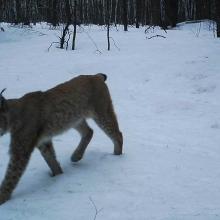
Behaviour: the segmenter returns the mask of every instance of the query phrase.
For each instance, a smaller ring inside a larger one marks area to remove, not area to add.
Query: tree
[[[83,24],[90,24],[107,25],[108,21],[107,14],[108,12],[110,23],[120,24],[124,24],[124,29],[126,32],[128,28],[128,24],[134,25],[138,28],[140,24],[145,25],[157,25],[165,27],[170,26],[175,27],[178,21],[201,19],[215,19],[218,25],[218,31],[219,29],[219,6],[220,0],[77,0],[77,6],[76,13],[79,21]],[[67,0],[0,0],[0,21],[18,24],[20,23],[25,24],[32,22],[42,21],[47,22],[55,26],[61,23],[67,23]],[[74,12],[71,8],[75,0],[69,0],[70,10]],[[107,12],[107,4],[109,4],[109,9]]]
[[[216,17],[217,29],[217,37],[220,37],[220,1],[219,0],[215,0],[215,12],[216,16],[214,17]]]

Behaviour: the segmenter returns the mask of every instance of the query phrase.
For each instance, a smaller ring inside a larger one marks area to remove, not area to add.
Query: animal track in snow
[[[193,74],[190,78],[191,80],[195,80],[195,81],[204,79],[208,77],[206,74],[199,73],[194,75]]]
[[[212,124],[211,127],[213,129],[220,129],[220,124],[216,122]]]
[[[216,88],[216,86],[214,85],[209,85],[211,86],[206,86],[202,87],[204,86],[198,87],[197,85],[197,87],[193,93],[194,94],[198,94],[209,93],[213,92]]]

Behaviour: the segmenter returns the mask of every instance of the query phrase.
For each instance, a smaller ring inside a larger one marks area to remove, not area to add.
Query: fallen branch
[[[151,39],[156,37],[167,38],[165,36],[161,35],[153,35],[155,36],[147,37],[145,38],[147,39]]]
[[[95,210],[95,215],[93,219],[94,220],[96,220],[97,215],[104,209],[102,208],[98,210],[95,203],[94,202],[90,196],[89,199],[91,202]]]

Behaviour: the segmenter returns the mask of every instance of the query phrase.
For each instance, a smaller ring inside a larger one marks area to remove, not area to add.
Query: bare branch
[[[61,42],[52,42],[48,48],[48,53],[53,44],[59,44]]]
[[[167,38],[165,36],[161,35],[153,35],[155,36],[147,37],[145,38],[147,39],[151,39],[156,37]]]
[[[97,45],[93,39],[89,34],[86,30],[85,32],[85,29],[82,27],[81,27],[88,37],[92,42],[96,48],[96,52],[97,50],[101,55],[102,53],[99,49]]]
[[[152,33],[153,31],[154,33],[154,30],[156,26],[155,25],[152,25],[148,26],[145,30],[145,34],[149,33],[150,29]],[[167,33],[166,29],[163,27],[161,27],[159,28],[163,29],[165,33]]]
[[[116,44],[114,39],[112,38],[114,37],[110,37],[111,40],[113,41],[114,45],[118,50],[119,52],[120,50],[120,49]]]
[[[149,26],[145,29],[145,34],[149,33],[149,32],[151,29],[153,33],[154,31],[155,26],[151,26],[153,25]]]
[[[68,50],[69,41],[71,36],[71,33],[68,29],[67,35],[68,33],[68,39],[64,42],[66,42],[66,50]]]

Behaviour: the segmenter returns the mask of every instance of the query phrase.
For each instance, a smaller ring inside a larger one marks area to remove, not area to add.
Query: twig
[[[88,31],[87,33],[83,27],[81,27],[85,33],[86,33],[88,37],[92,42],[96,48],[96,52],[97,50],[101,55],[102,53],[99,49],[97,45],[90,35],[89,36]]]
[[[199,24],[199,28],[198,28],[196,33],[196,37],[200,37],[199,36],[201,29],[201,21]]]
[[[61,43],[59,42],[52,42],[48,48],[48,53],[49,51],[52,46],[52,45],[56,43],[57,44]]]
[[[165,27],[160,27],[165,31],[163,32],[167,33],[167,31]]]
[[[145,34],[149,33],[150,29],[152,29],[151,33],[152,31],[153,33],[156,26],[152,25],[151,25],[145,29]],[[166,34],[167,32],[166,30],[165,27],[161,26],[163,27],[160,26],[161,30],[162,28],[163,30]]]
[[[118,28],[117,24],[115,24],[116,31],[119,31]]]
[[[65,41],[66,43],[66,50],[68,50],[68,47],[71,34],[69,30],[67,31],[68,37],[69,38]]]
[[[155,26],[151,26],[153,25],[150,26],[145,29],[145,34],[149,33],[149,30],[152,29],[153,29],[153,33],[154,31]]]
[[[104,209],[102,208],[98,210],[96,205],[90,196],[89,199],[91,202],[95,210],[95,215],[93,219],[94,220],[96,220],[97,215]]]
[[[116,45],[115,40],[111,37],[109,38],[113,41],[114,45],[118,50],[119,52],[120,50],[120,48]]]
[[[145,38],[150,39],[151,39],[155,37],[167,38],[165,36],[161,35],[153,35],[155,36],[147,37]]]

